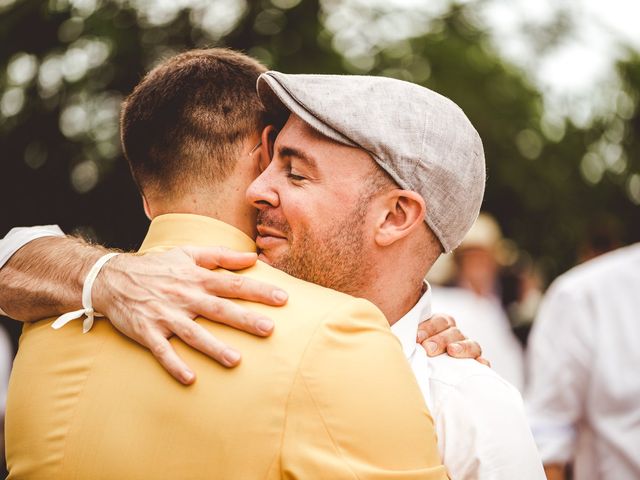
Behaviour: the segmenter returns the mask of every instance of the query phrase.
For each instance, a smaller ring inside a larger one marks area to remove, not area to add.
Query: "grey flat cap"
[[[268,111],[285,119],[291,111],[322,134],[335,141],[364,149],[402,188],[420,193],[425,200],[427,208],[425,220],[440,241],[445,251],[449,252],[458,246],[478,216],[485,188],[485,163],[482,142],[477,132],[461,109],[449,99],[428,89],[411,83],[384,77],[343,75],[290,75],[269,70],[258,78],[258,94]]]

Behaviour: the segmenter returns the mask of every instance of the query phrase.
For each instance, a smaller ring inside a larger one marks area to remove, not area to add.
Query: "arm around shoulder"
[[[288,403],[285,433],[283,440],[281,464],[286,478],[315,477],[329,478],[406,479],[446,479],[446,472],[439,459],[433,423],[412,373],[396,338],[392,334],[384,317],[373,305],[363,300],[350,299],[325,318],[310,341],[301,362]]]

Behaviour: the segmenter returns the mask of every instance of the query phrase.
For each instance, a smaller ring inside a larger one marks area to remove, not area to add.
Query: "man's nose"
[[[251,183],[246,193],[246,198],[249,203],[256,208],[260,209],[271,208],[276,208],[279,204],[279,197],[274,184],[271,178],[273,162]]]

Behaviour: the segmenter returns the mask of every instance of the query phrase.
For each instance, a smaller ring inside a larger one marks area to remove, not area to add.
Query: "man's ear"
[[[426,211],[426,207],[425,202],[421,195],[415,192],[406,190],[395,189],[385,194],[382,200],[384,208],[379,217],[375,232],[374,239],[377,244],[382,247],[388,246],[401,239],[406,237],[422,225]]]
[[[141,195],[143,204],[144,211],[148,219],[151,220],[153,219],[152,213],[148,203],[144,195]]]
[[[275,139],[277,135],[277,131],[273,125],[267,125],[263,130],[261,136],[261,150],[260,171],[264,171],[267,167],[271,161],[273,157]]]

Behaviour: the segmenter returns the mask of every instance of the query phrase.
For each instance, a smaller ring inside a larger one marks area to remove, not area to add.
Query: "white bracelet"
[[[55,320],[51,326],[56,330],[62,327],[71,321],[86,316],[83,322],[83,333],[87,333],[93,327],[94,318],[104,316],[95,312],[92,305],[92,288],[95,280],[98,274],[107,261],[120,253],[110,253],[99,258],[90,270],[84,282],[82,294],[82,301],[83,309],[67,313],[62,315]]]

